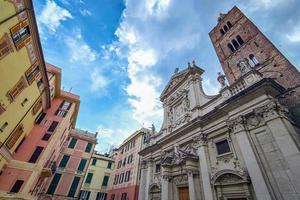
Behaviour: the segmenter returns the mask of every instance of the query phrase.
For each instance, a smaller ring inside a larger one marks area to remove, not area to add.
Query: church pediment
[[[182,71],[178,72],[178,69],[176,69],[174,74],[171,78],[167,85],[163,91],[160,97],[161,101],[163,101],[167,96],[178,88],[186,81],[187,81],[189,76],[191,75],[198,74],[199,76],[204,73],[204,70],[195,65],[195,64],[194,60],[192,65],[188,64],[188,68]]]

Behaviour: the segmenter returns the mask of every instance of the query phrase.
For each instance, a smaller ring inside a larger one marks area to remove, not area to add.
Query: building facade
[[[84,183],[82,185],[79,197],[79,200],[107,200],[107,196],[109,180],[112,178],[112,173],[114,169],[115,165],[114,160],[113,158],[108,157],[108,155],[104,155],[94,152],[94,153],[89,164]]]
[[[46,183],[52,176],[56,169],[56,163],[61,149],[69,134],[69,130],[75,127],[79,106],[79,96],[60,90],[61,73],[60,69],[47,63],[47,72],[49,79],[51,94],[51,105],[49,109],[40,109],[36,110],[37,116],[33,122],[33,127],[26,136],[22,137],[20,143],[15,150],[10,162],[3,167],[0,177],[0,199],[18,198],[29,199],[37,199]]]
[[[77,129],[71,129],[67,139],[64,143],[59,155],[58,160],[57,169],[55,173],[49,181],[49,178],[41,194],[41,199],[45,200],[52,199],[58,200],[71,199],[78,199],[79,194],[82,183],[89,165],[90,160],[94,150],[96,142],[97,133],[95,134],[85,131]]]
[[[32,7],[31,1],[27,0],[19,1],[1,1],[0,4],[1,11],[0,16],[0,77],[1,81],[0,90],[0,171],[12,158],[17,148],[22,141],[30,132],[34,125],[34,121],[42,109],[48,109],[50,105],[50,98],[49,83],[47,78],[46,69],[41,47],[35,18]]]
[[[140,158],[138,152],[143,148],[145,135],[150,134],[150,130],[146,129],[147,128],[142,128],[134,133],[123,142],[118,149],[117,154],[115,160],[115,168],[113,172],[109,187],[108,195],[108,199],[113,200],[135,200],[138,198],[138,194],[140,174]]]
[[[298,84],[299,73],[283,56],[241,12],[235,6],[229,13],[220,17],[218,25],[210,34],[226,76],[219,73],[217,79],[220,84],[220,93],[210,96],[205,94],[202,85],[202,75],[205,71],[198,67],[194,62],[182,71],[176,71],[160,96],[164,110],[164,117],[161,130],[156,134],[150,134],[145,147],[140,151],[142,168],[139,192],[139,199],[183,200],[187,199],[194,200],[202,199],[209,200],[231,200],[235,199],[244,200],[267,200],[282,199],[295,200],[300,198],[300,175],[299,170],[300,164],[299,138],[300,130],[291,118],[289,110],[281,103],[281,96]],[[263,55],[273,53],[275,57],[267,62]],[[272,66],[276,65],[272,73],[266,68],[271,68],[267,63],[273,61]],[[276,74],[282,74],[285,80],[274,77]],[[294,79],[288,81],[289,74]],[[254,34],[256,39],[250,39]],[[254,55],[249,55],[252,49]],[[227,77],[229,85],[225,82]],[[266,46],[270,49],[262,49]]]

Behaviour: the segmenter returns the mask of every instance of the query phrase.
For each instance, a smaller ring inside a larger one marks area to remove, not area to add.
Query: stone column
[[[144,196],[145,194],[145,198],[143,199],[148,200],[149,200],[149,189],[152,182],[153,174],[153,159],[149,159],[147,162],[147,176],[146,181],[145,192]]]
[[[300,191],[300,169],[299,171],[300,163],[300,154],[299,149],[292,135],[297,135],[297,134],[291,124],[288,120],[285,114],[286,114],[287,110],[280,105],[280,104],[276,102],[272,102],[256,110],[259,114],[263,116],[265,121],[275,140],[283,156],[289,167],[292,182],[297,191]]]
[[[146,168],[147,166],[145,161],[142,161],[141,166],[141,174],[140,183],[139,190],[138,199],[146,199],[146,195],[144,194],[146,194],[147,186],[147,172]]]
[[[196,197],[194,183],[193,173],[192,171],[188,171],[188,179],[189,195],[189,199],[192,200],[196,200]]]
[[[237,142],[240,148],[247,169],[250,176],[257,199],[262,200],[270,200],[272,199],[266,183],[264,179],[263,173],[258,163],[257,159],[253,150],[246,131],[245,128],[245,120],[243,116],[240,116],[236,118],[227,122],[231,131],[235,134]]]
[[[200,134],[200,135],[194,138],[195,141],[198,147],[197,150],[197,154],[199,158],[199,169],[201,176],[202,184],[203,188],[204,198],[206,200],[213,200],[213,193],[210,180],[210,173],[207,156],[206,152],[207,150],[207,135],[203,133]]]
[[[161,185],[161,200],[169,200],[169,176],[165,175],[162,176]]]

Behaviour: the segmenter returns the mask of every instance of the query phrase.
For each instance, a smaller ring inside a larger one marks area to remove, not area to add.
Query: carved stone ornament
[[[244,130],[246,122],[246,120],[244,116],[242,115],[241,115],[237,117],[227,121],[227,125],[229,129],[230,132],[238,132],[242,130]]]
[[[271,120],[280,117],[286,117],[288,113],[288,112],[287,108],[283,106],[277,101],[273,101],[261,107],[254,109],[254,113],[255,113],[259,116],[263,117],[265,121]]]
[[[231,154],[228,154],[220,156],[217,157],[217,164],[219,164],[219,162],[228,163],[232,160],[233,156],[233,153],[229,153]]]
[[[196,153],[196,149],[194,148],[189,144],[183,147],[179,147],[179,145],[177,144],[175,144],[173,150],[174,151],[169,152],[163,151],[161,154],[161,164],[175,165],[179,165],[185,162],[186,159],[189,158],[197,159]]]
[[[203,133],[202,133],[198,135],[193,138],[195,148],[196,147],[206,145],[207,145],[207,140],[208,142],[207,138],[207,134]]]
[[[239,62],[237,64],[239,68],[242,75],[243,75],[252,70],[251,65],[249,63],[248,59],[244,58],[246,59],[243,59],[239,60]]]
[[[189,183],[188,182],[188,176],[186,175],[179,175],[181,176],[177,176],[173,177],[173,183],[176,185],[181,185]]]

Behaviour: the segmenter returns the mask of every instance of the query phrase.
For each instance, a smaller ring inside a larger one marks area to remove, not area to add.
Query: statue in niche
[[[152,134],[155,134],[156,129],[154,124],[152,124],[151,128]]]
[[[246,59],[242,59],[237,63],[239,64],[237,64],[242,74],[243,75],[250,71],[251,71],[251,65],[249,63],[248,59],[244,58]]]
[[[226,82],[225,75],[221,74],[221,72],[218,72],[218,78],[217,79],[221,86],[221,90],[222,89],[227,86]]]
[[[177,68],[179,67],[175,68],[174,72],[175,74],[179,72],[179,68]]]
[[[168,109],[167,114],[168,120],[168,124],[171,125],[173,120],[173,110],[171,106],[169,106]]]
[[[188,98],[188,91],[184,91],[184,97],[182,105],[183,103],[183,110],[184,112],[188,112],[190,109],[190,102]]]

